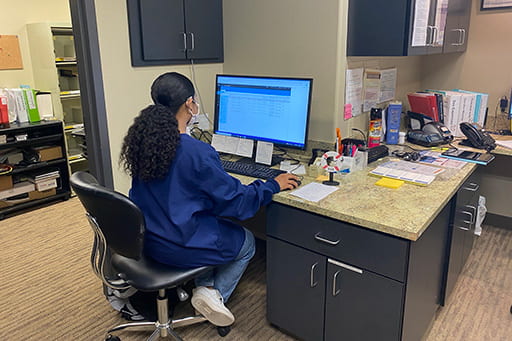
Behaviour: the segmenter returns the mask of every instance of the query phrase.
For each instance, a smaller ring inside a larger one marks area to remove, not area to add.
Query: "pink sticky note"
[[[346,120],[352,118],[352,104],[349,103],[344,105],[344,119]]]

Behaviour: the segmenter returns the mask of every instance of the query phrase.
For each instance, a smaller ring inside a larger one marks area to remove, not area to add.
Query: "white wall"
[[[341,119],[341,112],[338,108],[343,107],[343,99],[344,83],[347,0],[324,0],[320,1],[302,0],[224,0],[224,31],[225,55],[224,72],[230,74],[243,74],[276,76],[313,77],[313,93],[309,134],[309,139],[324,141],[331,141],[334,135],[334,128]]]
[[[5,35],[18,35],[20,43],[20,48],[22,56],[23,69],[19,70],[0,70],[0,87],[17,87],[22,84],[27,85],[34,86],[34,79],[32,73],[32,67],[26,29],[25,25],[29,23],[47,22],[52,23],[71,23],[69,4],[67,0],[25,0],[21,1],[17,0],[2,0],[0,12],[0,34]]]
[[[123,139],[135,116],[150,103],[150,87],[154,79],[159,75],[166,72],[174,71],[182,73],[192,79],[190,66],[186,65],[175,66],[131,67],[126,0],[96,0],[95,2],[105,97],[114,183],[114,187],[118,190],[126,193],[130,187],[130,179],[118,166],[119,155]],[[195,84],[196,88],[200,92],[202,101],[201,106],[207,112],[212,113],[215,78],[216,73],[222,73],[222,64],[202,64],[195,66],[196,80]]]

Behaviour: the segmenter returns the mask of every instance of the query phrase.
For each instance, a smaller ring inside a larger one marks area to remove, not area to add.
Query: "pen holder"
[[[355,162],[355,158],[353,157],[344,156],[343,158],[342,165],[340,172],[349,172],[347,173],[354,171]]]
[[[368,152],[366,148],[359,148],[357,152],[355,157],[354,158],[354,170],[363,170],[367,167],[368,163]]]

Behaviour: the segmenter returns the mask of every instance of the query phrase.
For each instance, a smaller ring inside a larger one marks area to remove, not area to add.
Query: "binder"
[[[36,98],[37,106],[39,111],[39,115],[41,119],[50,119],[54,117],[54,114],[51,93],[49,92],[39,92],[36,94]]]
[[[23,97],[25,103],[25,107],[27,112],[28,120],[32,123],[41,121],[40,120],[39,111],[38,109],[36,100],[35,95],[35,90],[31,89],[27,87],[23,87],[22,89]]]
[[[460,89],[454,89],[454,91],[463,93],[467,93],[475,95],[475,103],[472,121],[477,123],[483,127],[485,121],[488,102],[488,94],[484,93],[477,92],[464,90]]]
[[[464,136],[461,131],[459,126],[461,114],[462,106],[462,94],[458,92],[454,91],[442,90],[436,90],[430,89],[426,91],[434,93],[440,93],[443,97],[443,109],[444,123],[452,133],[455,136]]]
[[[434,121],[439,122],[439,113],[437,107],[437,99],[435,95],[431,93],[423,93],[417,92],[415,93],[410,93],[407,95],[411,110],[414,112],[423,114],[429,117]]]

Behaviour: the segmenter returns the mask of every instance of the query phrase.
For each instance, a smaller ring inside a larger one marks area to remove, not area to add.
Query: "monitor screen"
[[[512,120],[512,90],[511,88],[511,93],[509,99],[509,105],[508,116],[509,120]],[[511,126],[512,127],[512,123]],[[512,130],[512,128],[510,129]]]
[[[223,75],[222,75],[217,75],[216,86],[214,133],[222,135],[239,137],[269,142],[282,146],[294,148],[305,149],[306,145],[312,87],[312,79]]]

